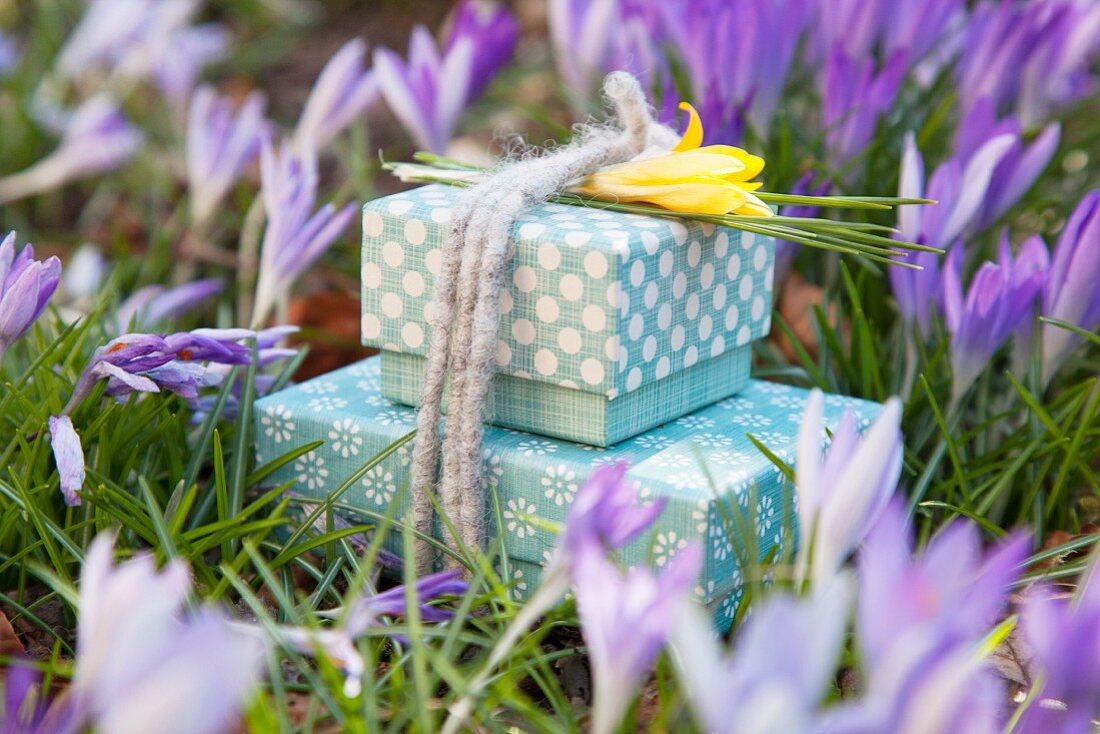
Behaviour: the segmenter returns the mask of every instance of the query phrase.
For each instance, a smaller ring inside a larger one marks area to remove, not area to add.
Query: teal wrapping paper
[[[521,216],[514,229],[515,253],[501,299],[501,320],[495,359],[498,374],[603,396],[603,414],[592,417],[609,425],[601,445],[630,434],[614,423],[614,412],[606,403],[708,360],[749,345],[770,330],[773,277],[774,241],[764,236],[680,219],[626,214],[598,208],[543,203]],[[364,343],[387,351],[422,357],[427,351],[431,297],[451,208],[462,191],[443,185],[430,185],[370,202],[363,208],[362,289],[362,330]],[[634,428],[634,433],[693,409],[667,400],[639,411],[654,416],[656,423]],[[547,433],[583,440],[562,430]],[[496,413],[507,424],[505,403]]]
[[[706,604],[737,594],[742,582],[738,558],[764,559],[780,546],[790,549],[794,507],[792,488],[781,473],[748,439],[749,433],[786,462],[791,464],[807,390],[754,380],[741,392],[606,450],[496,427],[488,427],[484,440],[482,491],[487,498],[488,536],[500,536],[507,558],[539,566],[549,557],[557,538],[542,521],[561,524],[579,487],[596,467],[625,459],[630,464],[628,479],[635,483],[642,503],[664,498],[666,506],[652,531],[622,550],[624,563],[648,563],[660,568],[689,542],[703,544],[706,560],[697,591]],[[276,471],[271,482],[291,482],[296,492],[323,499],[376,455],[414,429],[415,411],[381,397],[379,359],[375,357],[260,399],[255,404],[256,459],[265,463],[316,440],[324,443]],[[409,442],[356,482],[340,501],[353,507],[384,514],[397,496],[405,497],[412,446]],[[864,426],[881,410],[877,403],[827,395],[825,416],[833,426],[847,408],[855,411]],[[392,550],[401,551],[400,541],[389,544]],[[501,527],[492,519],[499,512]],[[408,508],[397,508],[398,518]],[[489,506],[495,493],[497,506]]]

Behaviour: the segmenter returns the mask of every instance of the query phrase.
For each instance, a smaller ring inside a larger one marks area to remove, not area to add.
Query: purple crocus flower
[[[827,55],[822,76],[823,124],[826,131],[826,143],[831,159],[836,166],[844,165],[860,153],[872,141],[879,116],[888,110],[893,103],[902,83],[906,69],[905,52],[896,52],[887,59],[881,70],[876,71],[873,59],[869,57],[851,57],[837,44]]]
[[[158,572],[150,555],[139,555],[117,568],[113,563],[113,543],[107,535],[99,535],[88,548],[81,574],[77,651],[72,694],[82,721],[102,731],[151,731],[194,734],[224,732],[259,680],[262,648],[252,636],[240,633],[220,614],[208,608],[188,615],[181,612],[190,588],[189,570],[181,561],[174,561]]]
[[[682,603],[671,633],[671,649],[690,701],[705,730],[719,734],[817,731],[818,708],[833,683],[850,612],[852,593],[851,576],[838,576],[828,589],[801,599],[784,594],[767,598],[755,609],[734,642],[733,654],[724,654],[710,631],[710,624],[695,606]]]
[[[471,39],[475,47],[468,99],[472,101],[481,94],[499,70],[505,66],[513,56],[519,35],[519,25],[514,15],[503,4],[481,0],[463,0],[455,10],[452,26],[444,46],[444,56],[450,53],[465,39]]]
[[[860,592],[858,598],[857,637],[864,662],[871,672],[888,665],[891,657],[909,644],[907,637],[923,637],[968,644],[978,642],[997,622],[1004,609],[1009,588],[1022,569],[1029,547],[1029,540],[1023,535],[1014,535],[984,555],[980,533],[971,522],[954,521],[935,536],[918,557],[914,559],[905,509],[901,501],[893,500],[869,535],[858,559]]]
[[[12,344],[32,326],[42,313],[60,281],[61,266],[57,256],[40,261],[34,259],[34,247],[28,243],[16,256],[15,251],[16,232],[12,231],[0,243],[0,362]]]
[[[230,47],[230,35],[226,28],[216,23],[208,23],[182,29],[172,34],[167,38],[163,52],[158,54],[153,62],[153,74],[157,84],[175,110],[182,116],[205,67],[225,58]]]
[[[938,46],[943,44],[953,21],[960,20],[965,11],[965,0],[900,0],[887,5],[880,6],[885,12],[881,30],[884,51],[888,53],[904,50],[910,63],[916,62]]]
[[[1100,323],[1100,234],[1100,189],[1089,193],[1079,202],[1062,231],[1054,248],[1050,274],[1042,295],[1042,314],[1047,317],[1067,322],[1086,330],[1094,330]],[[1080,337],[1061,327],[1046,324],[1042,327],[1043,379],[1048,382],[1080,341]]]
[[[294,136],[294,146],[297,151],[319,150],[351,124],[378,96],[378,87],[373,72],[364,70],[364,61],[368,45],[358,37],[345,44],[326,64],[310,92],[300,117]]]
[[[548,20],[550,37],[554,50],[554,58],[559,74],[572,95],[574,106],[583,109],[592,98],[602,79],[613,50],[613,38],[618,28],[619,13],[617,0],[548,0]]]
[[[204,302],[222,292],[223,284],[219,278],[209,278],[170,288],[160,285],[151,285],[140,289],[127,298],[119,307],[116,314],[116,320],[119,332],[124,332],[132,328],[148,328],[168,319],[172,319],[197,307]]]
[[[815,32],[811,37],[812,44],[818,47],[817,58],[825,58],[837,49],[849,59],[871,59],[883,33],[895,20],[892,13],[887,19],[887,6],[879,3],[856,0],[818,0],[815,21]]]
[[[798,528],[801,544],[798,552],[796,574],[799,580],[812,579],[815,589],[828,586],[850,554],[858,547],[897,488],[903,453],[900,430],[902,404],[896,397],[891,397],[864,436],[860,436],[855,415],[849,411],[843,416],[826,451],[822,455],[824,398],[820,390],[813,390],[807,403],[798,439],[796,469],[796,487],[798,502]]]
[[[624,574],[607,559],[604,549],[598,545],[590,545],[577,556],[574,573],[574,584],[578,614],[593,673],[594,698],[590,729],[595,734],[609,734],[615,730],[637,692],[638,687],[677,623],[675,612],[690,594],[702,565],[702,554],[698,546],[690,545],[678,552],[660,575],[642,567],[632,567]]]
[[[590,476],[578,491],[569,511],[559,545],[567,554],[574,555],[589,544],[595,544],[607,550],[620,549],[651,527],[664,508],[664,501],[660,500],[647,505],[639,504],[636,487],[625,479],[628,466],[624,461],[608,466],[601,466]]]
[[[1042,31],[1034,48],[1020,74],[1019,87],[1016,109],[1024,126],[1033,127],[1047,119],[1055,112],[1094,93],[1098,85],[1090,66],[1100,54],[1100,7],[1094,3],[1063,0],[1038,4],[1041,15]]]
[[[1002,0],[991,0],[976,5],[967,21],[962,55],[956,67],[958,98],[964,101],[990,100],[998,112],[1006,111],[1017,93],[1021,70],[1043,34],[1043,25],[1039,20],[1039,3],[1023,4]]]
[[[354,599],[349,607],[326,610],[319,616],[342,619],[341,624],[326,628],[296,627],[283,626],[276,629],[276,638],[279,643],[302,654],[314,655],[319,651],[342,668],[345,675],[344,694],[350,697],[358,696],[361,691],[361,678],[366,667],[354,642],[371,628],[380,626],[382,617],[405,616],[408,612],[406,586],[397,586],[377,594],[366,594]],[[423,621],[435,623],[451,620],[454,615],[452,611],[434,606],[431,602],[445,596],[462,596],[468,591],[468,584],[460,578],[462,570],[456,569],[425,576],[417,580],[414,586],[414,592],[420,617]],[[403,637],[396,635],[395,639],[405,641]]]
[[[856,637],[868,686],[863,698],[830,710],[824,731],[837,733],[883,731],[993,731],[1003,697],[986,669],[978,646],[1003,612],[1009,587],[1019,573],[1030,546],[1024,536],[1013,536],[995,549],[983,555],[981,538],[973,524],[958,522],[950,525],[930,542],[919,558],[914,559],[903,503],[892,501],[870,534],[859,556],[859,587]]]
[[[1100,708],[1100,582],[1095,561],[1090,567],[1072,599],[1067,599],[1050,587],[1039,587],[1032,590],[1022,608],[1023,632],[1033,654],[1032,664],[1042,675],[1042,684],[1035,698],[1029,702],[1020,719],[1017,732],[1058,732],[1062,734],[1083,734],[1094,731],[1093,721]]]
[[[191,100],[186,137],[186,157],[188,181],[191,197],[191,212],[194,225],[200,229],[213,216],[221,202],[248,165],[254,160],[267,133],[267,126],[264,119],[265,97],[259,92],[252,92],[234,115],[230,100],[218,97],[212,87],[203,86],[196,90]]]
[[[410,41],[407,63],[387,47],[376,49],[374,56],[374,71],[381,91],[392,111],[420,148],[441,154],[454,131],[462,111],[474,99],[474,91],[483,87],[508,61],[515,43],[516,24],[495,20],[467,20],[456,25],[443,53],[428,30],[422,25],[415,26]],[[493,13],[508,13],[502,9]]]
[[[41,687],[42,675],[29,659],[17,657],[6,665],[3,698],[4,716],[0,723],[0,734],[53,734],[73,732],[79,724],[76,710],[71,697],[61,695],[49,701]]]
[[[903,207],[898,216],[900,236],[906,240],[938,247],[957,247],[956,240],[965,231],[973,226],[984,202],[997,166],[1012,147],[1015,139],[1009,134],[998,135],[985,142],[964,162],[955,157],[937,168],[926,188],[923,161],[911,133],[905,139],[899,183],[899,196],[934,199],[938,204],[919,207]],[[914,252],[905,259],[924,269],[888,268],[890,281],[900,311],[906,322],[916,324],[923,336],[929,335],[936,304],[935,297],[940,291],[940,256],[934,253]]]
[[[984,99],[972,105],[958,127],[955,143],[956,155],[963,160],[968,160],[979,151],[986,142],[1005,134],[1013,136],[1013,143],[1004,153],[994,170],[979,210],[974,219],[974,230],[979,231],[990,226],[1023,197],[1051,161],[1060,141],[1061,126],[1057,123],[1052,123],[1043,128],[1029,145],[1024,145],[1022,127],[1016,117],[1012,116],[997,121],[991,99]]]
[[[989,363],[997,351],[1022,324],[1030,323],[1034,304],[1046,281],[1050,262],[1045,244],[1040,237],[1029,238],[1021,247],[1017,257],[1013,258],[1007,230],[1002,235],[997,263],[985,262],[979,267],[964,297],[962,281],[963,248],[955,247],[948,256],[943,279],[945,320],[951,336],[951,358],[954,381],[953,396],[957,402]]]
[[[331,202],[314,212],[318,183],[315,157],[311,151],[299,156],[294,154],[286,143],[277,154],[265,140],[262,148],[261,163],[262,191],[268,222],[263,239],[255,303],[252,320],[254,324],[261,325],[278,303],[286,301],[290,287],[294,280],[329,248],[354,217],[357,205],[350,203],[338,211]]]
[[[56,150],[27,169],[0,179],[0,204],[55,189],[74,180],[114,170],[134,155],[141,143],[141,134],[123,116],[113,101],[103,93],[84,102],[72,115],[65,128],[60,144]]]

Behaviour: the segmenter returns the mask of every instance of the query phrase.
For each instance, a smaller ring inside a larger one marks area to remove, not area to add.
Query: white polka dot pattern
[[[496,360],[499,372],[610,395],[630,391],[761,337],[770,329],[773,276],[773,242],[759,235],[681,220],[645,217],[547,202],[520,217],[515,230],[516,247],[510,276],[501,292],[501,325]],[[429,340],[428,308],[441,259],[440,248],[459,190],[437,184],[369,202],[363,212],[362,329],[364,342],[423,356]]]

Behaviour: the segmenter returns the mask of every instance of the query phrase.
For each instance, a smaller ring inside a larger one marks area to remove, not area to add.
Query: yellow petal
[[[769,217],[774,216],[774,211],[758,198],[750,193],[745,192],[746,200],[730,213],[739,215],[748,216]]]
[[[671,181],[693,176],[702,175],[729,177],[733,180],[746,180],[752,176],[744,176],[745,164],[733,157],[716,154],[700,154],[692,153],[674,153],[625,163],[607,167],[596,172],[592,177],[624,183],[647,183],[653,181]]]
[[[631,185],[612,185],[596,187],[578,187],[572,190],[578,193],[609,201],[622,202],[646,202],[669,210],[705,214],[726,214],[743,206],[752,195],[719,179],[711,180],[649,186]]]
[[[761,173],[765,165],[764,159],[737,147],[725,145],[710,145],[691,151],[685,155],[723,155],[738,160],[744,167],[744,181],[753,178]]]
[[[700,117],[692,105],[686,102],[681,102],[678,109],[688,112],[689,118],[687,127],[681,139],[673,149],[675,152],[681,152],[699,148],[702,143],[704,133]]]

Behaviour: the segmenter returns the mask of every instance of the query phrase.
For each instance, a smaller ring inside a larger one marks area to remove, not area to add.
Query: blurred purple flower
[[[660,575],[642,567],[632,567],[624,574],[608,560],[604,548],[594,544],[581,550],[574,565],[574,585],[578,614],[592,669],[594,696],[590,726],[593,734],[609,734],[617,729],[639,686],[677,623],[675,612],[690,594],[702,566],[703,557],[699,546],[689,545],[674,555]]]
[[[204,85],[195,91],[190,104],[186,140],[187,175],[191,198],[191,215],[195,227],[201,229],[215,213],[219,205],[248,165],[255,159],[267,134],[267,124],[264,119],[265,97],[259,92],[251,92],[234,116],[231,100],[219,98],[212,87]]]
[[[671,634],[671,647],[689,699],[706,730],[718,734],[816,731],[817,710],[833,683],[850,613],[852,593],[851,576],[839,576],[826,590],[819,590],[802,600],[784,594],[770,597],[757,606],[736,639],[732,655],[722,655],[720,643],[710,634],[710,622],[692,605],[682,604]]]
[[[903,503],[895,500],[888,506],[859,554],[859,586],[856,634],[867,686],[862,699],[842,704],[829,712],[823,731],[839,734],[881,731],[995,731],[1003,695],[986,669],[981,643],[1003,613],[1010,585],[1020,572],[1030,544],[1024,536],[1014,536],[983,556],[981,537],[973,525],[961,522],[951,524],[930,542],[919,558],[914,559]]]
[[[555,63],[567,89],[572,93],[574,106],[582,109],[592,97],[601,82],[612,54],[614,37],[620,28],[619,5],[618,0],[548,0],[548,22]]]
[[[132,329],[147,329],[165,320],[172,319],[197,307],[202,303],[219,294],[223,288],[222,280],[215,278],[211,278],[192,282],[170,288],[160,285],[150,285],[142,288],[130,295],[118,308],[116,314],[117,330],[123,332]]]
[[[816,0],[815,27],[811,39],[812,45],[817,47],[814,55],[819,59],[826,59],[829,55],[838,51],[848,59],[872,59],[882,35],[895,20],[891,11],[887,18],[887,10],[894,10],[881,3],[858,0]]]
[[[502,4],[485,0],[463,0],[455,10],[453,23],[444,46],[444,56],[450,53],[465,39],[470,39],[474,46],[468,100],[477,99],[500,69],[510,61],[514,53],[519,34],[519,25],[514,15]]]
[[[798,535],[801,540],[796,563],[796,575],[799,581],[811,580],[815,589],[827,587],[850,555],[860,544],[896,490],[901,471],[903,451],[900,429],[902,405],[896,397],[891,397],[864,436],[860,435],[855,414],[846,411],[834,433],[823,455],[824,397],[820,390],[813,390],[806,406],[797,443],[796,479]]]
[[[859,583],[857,637],[863,661],[871,673],[890,664],[890,658],[910,644],[910,639],[929,638],[954,643],[975,644],[999,621],[1007,603],[1007,593],[1020,572],[1029,549],[1029,540],[1023,535],[1013,536],[983,556],[983,544],[977,528],[970,522],[957,521],[949,525],[929,542],[919,557],[913,558],[912,531],[906,521],[905,507],[900,500],[893,500],[869,535],[858,559]]]
[[[25,170],[0,179],[0,204],[55,189],[73,180],[114,170],[134,155],[141,143],[141,133],[125,119],[113,101],[104,94],[99,94],[84,102],[72,115],[68,122],[59,145],[55,151]]]
[[[1052,123],[1043,128],[1029,145],[1024,146],[1021,125],[1014,116],[998,121],[995,116],[992,102],[987,99],[974,104],[961,122],[956,133],[955,148],[956,156],[965,161],[977,153],[986,142],[1003,135],[1012,135],[1013,141],[995,167],[978,213],[974,220],[974,229],[980,231],[990,226],[1003,214],[1023,197],[1051,161],[1060,141],[1061,128],[1058,123]]]
[[[331,202],[314,212],[318,183],[315,155],[310,150],[300,156],[294,154],[286,143],[277,154],[265,140],[262,147],[261,162],[262,194],[268,220],[263,240],[252,323],[262,325],[277,304],[286,302],[292,282],[329,248],[354,217],[356,210],[354,202],[337,211]]]
[[[256,332],[257,363],[255,369],[260,370],[277,361],[294,358],[300,352],[296,349],[278,346],[288,335],[295,333],[299,330],[297,326],[275,326]],[[238,416],[244,384],[245,376],[242,372],[235,381],[222,409],[221,419],[232,420]],[[192,421],[197,423],[205,420],[217,401],[217,396],[209,395],[200,395],[187,401],[192,411]],[[277,380],[276,375],[256,373],[254,377],[254,390],[256,397],[268,394]],[[217,384],[221,385],[234,366],[227,363],[213,363],[206,366],[206,374],[217,375]]]
[[[34,247],[28,243],[16,256],[15,251],[16,232],[12,231],[0,242],[0,361],[14,342],[29,330],[42,313],[60,281],[61,266],[57,256],[40,261],[34,259]]]
[[[839,167],[848,163],[871,143],[879,117],[892,106],[902,83],[906,69],[906,58],[903,50],[892,54],[885,62],[881,70],[875,72],[875,63],[871,57],[851,57],[839,46],[834,46],[827,54],[821,79],[822,120],[826,134],[826,145],[833,165]]]
[[[1047,586],[1032,589],[1023,606],[1021,613],[1025,638],[1033,653],[1032,663],[1042,675],[1041,685],[1035,698],[1029,702],[1019,721],[1018,732],[1058,732],[1062,734],[1082,734],[1095,731],[1093,722],[1100,707],[1100,583],[1097,579],[1097,565],[1094,561],[1083,578],[1073,599],[1068,600]]]
[[[340,665],[345,675],[344,694],[350,697],[358,696],[361,691],[361,679],[366,666],[354,642],[371,628],[381,626],[383,617],[405,616],[408,612],[406,586],[397,586],[380,593],[359,595],[348,606],[319,612],[320,616],[342,620],[335,626],[326,628],[297,626],[281,626],[276,629],[275,639],[282,645],[303,654],[313,655],[319,651],[332,661]],[[436,623],[453,619],[453,611],[435,606],[430,603],[444,596],[462,596],[468,592],[468,583],[460,578],[462,573],[459,568],[425,576],[415,582],[413,593],[421,621]],[[401,635],[395,635],[396,640],[407,642]]]
[[[237,632],[223,616],[208,608],[185,616],[181,612],[190,588],[189,570],[181,561],[172,561],[159,573],[150,555],[139,555],[121,566],[113,566],[113,543],[107,535],[98,535],[87,551],[81,575],[77,651],[72,694],[83,721],[95,724],[100,731],[152,731],[185,734],[214,734],[225,730],[258,682],[263,648],[250,636]]]
[[[68,256],[60,279],[60,288],[66,302],[88,308],[99,294],[110,269],[109,263],[97,245],[87,242],[81,245]]]
[[[203,68],[210,64],[224,59],[230,47],[230,35],[223,25],[208,23],[179,30],[166,38],[164,51],[155,57],[153,64],[153,74],[158,86],[178,113],[182,115],[201,76]]]
[[[60,488],[67,506],[80,506],[81,498],[78,492],[82,489],[85,478],[85,460],[80,440],[68,415],[52,416],[47,420],[51,439],[51,445],[58,471]]]
[[[225,28],[216,24],[190,25],[200,8],[200,0],[91,0],[80,22],[58,53],[57,69],[64,77],[77,78],[92,70],[131,79],[154,78],[176,110],[182,111],[204,66],[223,57],[229,45],[229,35]]]
[[[422,25],[415,26],[410,40],[407,63],[387,47],[374,51],[374,72],[382,93],[393,113],[409,133],[418,147],[437,153],[443,152],[455,129],[462,111],[474,98],[476,90],[480,90],[510,59],[516,41],[517,27],[507,10],[495,7],[488,16],[469,15],[485,11],[465,10],[456,25],[443,53],[428,30]]]
[[[1063,0],[1059,2],[1048,2],[1045,9],[1049,15],[1040,40],[1021,73],[1019,98],[1016,109],[1024,126],[1036,126],[1059,110],[1094,93],[1098,88],[1097,80],[1090,67],[1100,53],[1100,7],[1094,3]]]
[[[960,20],[965,11],[965,0],[896,0],[888,5],[880,6],[887,11],[880,26],[885,52],[889,54],[903,49],[911,65],[946,42],[946,38],[953,21]]]
[[[1100,216],[1100,189],[1089,193],[1078,204],[1061,233],[1054,249],[1050,272],[1042,296],[1042,315],[1073,324],[1088,331],[1095,330],[1100,323]],[[1080,337],[1064,328],[1044,323],[1042,330],[1043,380],[1049,382],[1080,341]]]
[[[327,63],[314,84],[307,99],[294,134],[294,149],[300,153],[307,150],[320,150],[352,123],[378,96],[378,86],[373,72],[364,70],[364,61],[368,45],[358,37],[345,44]]]
[[[567,517],[565,527],[557,545],[568,555],[574,557],[589,545],[596,545],[609,551],[621,548],[651,527],[664,508],[664,500],[659,500],[644,506],[639,503],[636,486],[624,478],[629,465],[621,461],[612,465],[599,467],[584,483],[578,491]]]
[[[905,240],[942,248],[957,247],[956,239],[972,226],[984,202],[997,166],[1013,146],[1014,138],[1009,134],[998,135],[986,141],[964,162],[955,157],[938,167],[925,188],[924,165],[913,136],[910,132],[905,139],[899,183],[899,197],[931,198],[939,203],[933,205],[902,207],[898,214],[899,236]],[[888,269],[893,292],[905,322],[916,324],[926,338],[931,332],[932,317],[936,308],[936,298],[940,290],[940,254],[912,251],[905,260],[919,266],[924,270],[893,267]]]
[[[42,689],[42,675],[31,660],[15,656],[5,667],[5,676],[3,697],[4,715],[0,723],[0,734],[55,734],[74,732],[79,723],[71,697],[60,695],[50,700]]]
[[[7,76],[9,72],[17,66],[21,58],[21,49],[19,44],[16,40],[6,33],[0,32],[0,78]]]
[[[1045,29],[1039,19],[1041,3],[1022,4],[1007,0],[988,0],[976,4],[967,20],[962,55],[956,67],[957,85],[957,97],[965,104],[989,99],[997,112],[1007,112],[1018,91],[1021,71]]]
[[[801,248],[798,244],[778,239],[775,242],[775,282],[781,284],[786,278],[795,257]],[[813,183],[817,175],[811,170],[799,178],[791,188],[790,193],[796,195],[823,196],[828,192],[832,183],[826,179],[815,185]],[[800,205],[788,205],[780,208],[779,215],[789,217],[799,217],[814,218],[819,216],[820,207]]]
[[[997,263],[985,262],[980,266],[964,296],[962,278],[964,248],[956,247],[948,254],[943,279],[945,321],[951,336],[951,359],[953,375],[953,397],[957,402],[988,365],[998,350],[1022,325],[1031,323],[1035,302],[1046,282],[1050,262],[1045,244],[1040,237],[1029,238],[1021,247],[1018,255],[1014,260],[1006,229],[1002,236]]]

